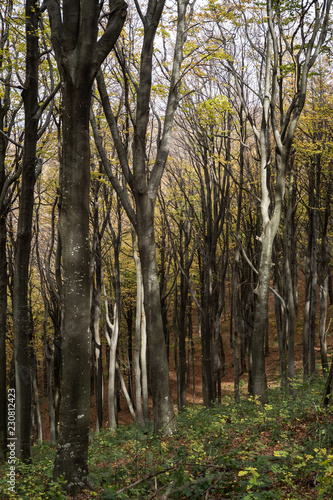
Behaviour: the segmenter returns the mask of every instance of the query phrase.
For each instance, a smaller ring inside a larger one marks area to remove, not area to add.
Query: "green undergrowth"
[[[103,431],[94,437],[89,453],[91,490],[84,493],[81,498],[115,499],[119,500],[132,499],[143,500],[163,497],[170,500],[197,499],[329,499],[333,498],[333,410],[324,411],[319,407],[324,382],[316,382],[309,386],[295,385],[292,395],[278,389],[270,390],[269,403],[263,407],[259,401],[251,397],[244,397],[238,405],[230,398],[224,398],[223,403],[208,409],[199,406],[187,409],[178,415],[178,433],[168,438],[154,437],[151,426],[141,430],[137,425],[123,426],[116,432]],[[66,499],[61,482],[53,483],[51,477],[54,451],[49,445],[34,446],[33,465],[28,466],[18,465],[16,472],[16,495],[8,496],[7,466],[0,467],[0,498],[45,499]]]

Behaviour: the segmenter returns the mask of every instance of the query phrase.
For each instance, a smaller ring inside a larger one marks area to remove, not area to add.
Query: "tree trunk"
[[[101,307],[101,270],[100,253],[99,242],[98,245],[96,257],[96,285],[93,284],[92,301],[91,327],[93,335],[94,355],[94,361],[95,368],[94,373],[96,408],[97,415],[96,422],[96,433],[99,433],[102,428],[103,422],[103,394],[104,384],[102,360],[102,347],[99,329],[100,329]]]
[[[141,349],[140,353],[141,373],[142,394],[144,422],[147,423],[150,421],[149,406],[148,375],[147,349],[147,335],[146,316],[144,307],[144,303],[142,307],[141,330]],[[143,300],[144,294],[143,284],[142,282],[141,293],[142,300]]]
[[[8,141],[6,137],[2,134],[7,123],[7,114],[10,108],[11,100],[11,89],[9,85],[4,86],[0,100],[0,197],[3,201],[0,201],[0,463],[6,459],[7,451],[7,392],[6,369],[6,344],[7,322],[7,292],[8,280],[6,248],[7,234],[6,221],[9,207],[6,187],[5,183],[7,179],[5,163]],[[9,1],[5,10],[2,10],[2,16],[0,42],[0,52],[3,54],[8,43],[10,20],[12,15],[13,3]],[[2,56],[0,59],[0,71],[2,74],[2,83],[10,82],[12,70],[10,63]],[[6,133],[10,135],[10,130],[6,129]]]
[[[7,268],[6,245],[6,217],[0,212],[0,462],[5,461],[7,450],[7,401],[6,366],[6,342],[7,290]],[[1,190],[1,181],[0,183],[0,192]]]
[[[285,309],[284,305],[277,295],[275,293],[274,297],[275,317],[276,327],[276,331],[278,343],[279,355],[280,370],[281,384],[281,388],[287,388],[287,344],[285,322]],[[273,282],[274,290],[282,297],[283,293],[281,283],[281,272],[279,258],[279,251],[275,251],[275,259],[273,271]]]
[[[142,340],[141,335],[142,321],[142,317],[144,313],[143,307],[143,291],[141,267],[140,261],[137,250],[137,237],[133,228],[132,230],[132,234],[133,254],[136,271],[136,282],[137,286],[136,291],[136,307],[135,330],[134,368],[135,382],[135,398],[136,402],[137,418],[139,425],[143,426],[146,423],[144,417],[142,407],[142,396],[141,373],[142,373],[140,365],[141,345]]]
[[[37,363],[35,355],[34,356],[32,372],[32,384],[34,400],[34,411],[36,416],[37,432],[37,442],[39,445],[42,444],[43,440],[42,429],[42,421],[40,408],[39,401],[39,396],[37,380]],[[32,434],[33,436],[33,431]]]
[[[317,298],[317,283],[318,279],[317,268],[317,247],[318,227],[319,193],[316,192],[319,187],[317,183],[317,169],[320,168],[318,164],[320,160],[316,159],[309,167],[309,223],[308,244],[310,280],[310,292],[309,315],[309,371],[310,377],[314,376],[316,368],[315,351],[316,310]]]
[[[109,426],[113,431],[117,426],[117,392],[116,369],[117,360],[116,359],[120,329],[121,301],[120,276],[119,254],[120,246],[120,239],[121,235],[120,228],[120,218],[118,224],[118,232],[117,237],[112,229],[112,237],[114,249],[114,267],[115,271],[114,282],[114,288],[115,300],[113,318],[113,322],[112,326],[109,317],[107,299],[104,284],[103,286],[105,298],[106,327],[107,339],[110,348],[109,357],[109,364],[108,397],[109,421]]]
[[[333,386],[333,358],[332,360],[329,372],[327,377],[323,394],[322,399],[321,406],[325,408],[325,407],[332,406],[333,404],[332,392]]]
[[[306,255],[305,262],[305,295],[304,304],[303,321],[302,338],[303,356],[302,354],[303,362],[303,379],[304,383],[308,378],[309,374],[309,323],[310,301],[310,288],[311,284],[310,277],[311,279],[310,268],[309,257],[310,256]]]
[[[46,0],[51,26],[51,38],[62,80],[63,102],[63,167],[61,183],[62,196],[59,223],[63,263],[63,300],[62,359],[63,363],[62,400],[60,432],[53,472],[54,480],[62,474],[67,481],[66,489],[75,495],[88,482],[88,446],[89,442],[91,353],[90,310],[89,190],[90,176],[90,151],[89,120],[92,85],[97,72],[104,59],[112,49],[118,38],[126,17],[126,3],[119,0],[109,14],[107,26],[102,36],[98,39],[100,4],[86,0],[82,0],[78,3],[65,0],[61,3],[53,0]]]
[[[39,61],[38,40],[38,20],[39,14],[34,0],[26,0],[26,38],[27,42],[26,61],[26,78],[25,87],[22,93],[25,113],[25,134],[22,164],[22,177],[17,234],[17,245],[15,258],[13,318],[14,332],[15,379],[16,391],[16,457],[23,461],[31,461],[31,381],[30,362],[31,350],[30,346],[31,336],[28,313],[28,287],[34,195],[37,135],[38,121],[37,115],[38,105],[38,65]]]
[[[180,280],[180,298],[179,321],[179,326],[178,330],[179,336],[179,360],[178,389],[178,409],[181,410],[186,406],[186,373],[187,369],[186,356],[186,338],[187,326],[186,322],[187,316],[186,312],[188,300],[188,282],[183,273],[181,273]],[[184,261],[184,252],[188,254],[188,248],[183,249],[184,235],[182,230],[180,236],[181,243],[180,258],[183,269],[187,267]],[[186,235],[185,237],[185,246],[186,244]]]
[[[319,331],[320,347],[322,367],[324,375],[327,372],[328,368],[327,352],[326,335],[326,322],[327,314],[328,292],[328,276],[326,276],[323,285],[320,286],[320,318]]]
[[[284,279],[285,289],[286,311],[286,334],[288,341],[288,384],[292,384],[295,374],[295,369],[294,365],[295,361],[294,352],[295,317],[294,289],[291,266],[292,266],[292,249],[294,224],[293,223],[293,188],[294,179],[293,172],[290,172],[288,191],[287,208],[286,219],[284,225]]]
[[[255,292],[257,297],[255,315],[254,326],[251,343],[252,351],[253,389],[254,395],[259,396],[263,403],[268,402],[267,389],[267,384],[265,366],[264,344],[266,329],[266,324],[268,313],[268,301],[270,278],[272,248],[274,235],[268,227],[266,233],[262,238],[262,250],[259,269],[258,285]]]
[[[202,301],[201,306],[203,313],[201,335],[202,359],[202,381],[203,401],[205,406],[210,407],[215,398],[215,394],[213,380],[213,359],[212,352],[213,332],[212,325],[210,321],[211,304],[210,303],[211,298],[210,291],[210,279],[211,275],[210,260],[205,258],[203,263],[204,267],[201,274],[202,286]]]
[[[328,224],[331,213],[331,183],[329,183],[327,189],[327,193],[325,211],[321,226],[321,244],[320,259],[318,269],[318,279],[320,290],[320,312],[319,331],[320,347],[322,367],[324,374],[328,371],[328,366],[326,336],[326,324],[328,303],[329,287],[329,276],[330,260],[329,247],[327,238]]]
[[[63,263],[63,295],[64,303],[62,341],[62,394],[60,432],[54,467],[54,478],[63,474],[75,491],[87,484],[88,472],[87,458],[90,416],[90,382],[91,344],[90,327],[89,224],[89,191],[90,169],[89,132],[90,87],[84,84],[79,88],[70,81],[65,81],[63,96],[63,155],[62,200],[59,223]]]
[[[138,244],[140,255],[144,293],[144,303],[146,319],[150,375],[154,412],[154,426],[155,432],[160,431],[167,435],[171,435],[176,430],[176,421],[170,389],[169,378],[169,368],[167,358],[165,341],[162,318],[159,284],[157,271],[155,237],[154,232],[154,200],[151,200],[148,193],[144,193],[138,192],[136,197],[137,217],[138,223],[137,228]]]

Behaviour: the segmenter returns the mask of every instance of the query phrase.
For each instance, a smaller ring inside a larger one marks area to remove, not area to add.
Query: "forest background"
[[[249,3],[162,1],[101,3],[46,0],[45,5],[30,1],[1,3],[0,204],[0,459],[6,461],[11,388],[15,390],[16,457],[23,462],[31,462],[32,434],[40,444],[43,438],[42,405],[47,401],[51,445],[58,443],[52,477],[65,479],[69,492],[78,493],[88,482],[88,448],[91,423],[97,434],[104,427],[117,429],[120,405],[126,404],[133,419],[144,429],[153,414],[155,434],[170,436],[178,431],[170,385],[169,366],[176,380],[177,411],[200,401],[207,407],[223,400],[223,379],[233,370],[233,392],[236,403],[241,403],[241,381],[247,380],[247,392],[267,407],[269,396],[265,359],[274,348],[278,350],[279,370],[272,379],[292,394],[299,376],[306,383],[329,371],[333,290],[331,259],[332,239],[332,85],[330,1]],[[95,408],[91,422],[90,401]],[[198,384],[198,367],[203,377]]]

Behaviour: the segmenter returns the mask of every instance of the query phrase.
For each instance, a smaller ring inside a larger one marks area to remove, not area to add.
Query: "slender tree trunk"
[[[0,462],[5,461],[7,450],[7,401],[6,366],[6,347],[7,303],[7,268],[6,245],[6,219],[2,213],[0,213]],[[0,183],[0,193],[1,191],[1,181]]]
[[[7,178],[5,164],[8,141],[4,135],[0,132],[0,197],[3,201],[0,201],[0,463],[6,459],[7,451],[7,401],[6,360],[7,307],[7,291],[8,283],[7,260],[6,250],[7,232],[6,224],[8,204],[7,194],[5,184]],[[0,40],[0,51],[3,54],[9,38],[9,29],[13,6],[13,2],[8,2],[6,10],[2,10],[2,22]],[[10,85],[5,85],[0,100],[0,131],[3,132],[6,124],[6,117],[10,108],[11,94]],[[8,64],[3,55],[0,59],[0,72],[2,72],[2,83],[9,83],[12,70],[10,64],[7,71],[3,71]],[[6,130],[7,134],[11,134],[9,130]]]
[[[183,273],[181,273],[180,282],[180,299],[179,322],[179,379],[178,386],[179,384],[178,399],[178,409],[181,410],[186,406],[186,373],[187,369],[186,358],[186,334],[187,330],[186,317],[186,311],[188,299],[188,284]]]
[[[333,387],[333,358],[332,360],[329,372],[326,381],[321,403],[322,407],[326,407],[331,406],[333,405],[332,391]]]
[[[318,278],[320,289],[320,310],[319,331],[320,347],[322,367],[324,374],[327,372],[328,368],[326,335],[326,324],[328,303],[329,287],[329,267],[330,259],[326,240],[327,236],[326,237],[327,224],[323,223],[324,228],[322,236],[321,251],[321,257],[319,269]]]
[[[126,319],[128,331],[127,340],[127,351],[126,349],[128,367],[127,371],[128,383],[128,392],[130,399],[132,403],[134,402],[133,391],[133,344],[132,340],[133,320],[133,311],[132,304],[130,304],[126,312]]]
[[[102,347],[100,335],[101,303],[101,273],[100,250],[99,242],[98,241],[96,252],[96,283],[93,287],[92,300],[92,306],[91,325],[93,336],[95,367],[94,379],[95,383],[95,392],[97,416],[96,421],[96,433],[101,431],[103,423],[103,394],[104,384],[102,360]]]
[[[287,211],[284,229],[284,269],[285,283],[286,312],[286,322],[286,331],[288,342],[288,383],[291,384],[293,382],[295,374],[295,369],[294,365],[295,361],[294,350],[295,318],[295,311],[294,292],[291,265],[292,267],[292,248],[293,236],[292,232],[294,227],[292,219],[293,215],[293,186],[294,180],[293,171],[290,174],[288,189]]]
[[[204,269],[202,273],[203,278],[202,309],[204,312],[202,319],[201,341],[202,353],[202,379],[203,401],[205,406],[210,407],[215,398],[213,379],[213,366],[212,345],[213,331],[211,328],[210,316],[211,308],[210,299],[211,301],[210,290],[210,281],[209,279],[211,275],[210,260],[205,258],[204,263]]]
[[[328,300],[328,276],[326,276],[323,285],[320,286],[320,318],[319,331],[320,347],[322,367],[324,374],[327,372],[328,368],[327,350],[326,337],[325,338],[326,332],[327,304]]]
[[[15,379],[16,391],[16,457],[23,461],[31,461],[31,441],[30,437],[31,427],[31,378],[30,363],[31,349],[30,344],[31,340],[28,311],[28,292],[29,272],[34,195],[36,158],[37,133],[38,121],[37,115],[38,105],[38,65],[39,61],[38,42],[38,18],[39,14],[34,0],[26,0],[26,38],[27,42],[26,59],[26,77],[25,88],[22,92],[25,112],[25,134],[22,164],[22,177],[17,234],[17,245],[15,259],[13,316],[14,332]]]
[[[116,372],[116,357],[118,341],[119,331],[119,326],[120,320],[119,316],[120,312],[118,309],[118,304],[115,304],[114,311],[114,320],[112,332],[109,332],[110,340],[108,337],[109,348],[110,346],[109,361],[108,396],[109,425],[110,430],[115,430],[117,427],[117,395]]]
[[[284,305],[278,297],[277,295],[274,295],[275,319],[279,353],[280,372],[281,382],[281,388],[287,388],[287,344],[285,322],[285,309]],[[281,274],[279,254],[279,249],[275,254],[275,259],[273,273],[273,283],[275,291],[282,297],[283,293],[281,283]]]
[[[253,387],[254,395],[260,396],[262,402],[267,402],[267,384],[265,366],[264,341],[266,330],[266,322],[268,314],[268,301],[270,277],[272,248],[274,236],[269,228],[268,231],[262,238],[262,250],[259,270],[258,285],[256,291],[257,298],[254,325],[251,344],[253,364],[252,368],[253,372]]]
[[[141,349],[140,353],[141,373],[142,394],[143,406],[143,410],[144,420],[146,424],[150,421],[149,406],[148,375],[147,349],[147,336],[146,317],[145,310],[143,304],[142,311],[143,311],[141,321]],[[143,282],[142,285],[141,290],[141,296],[143,300],[144,295]]]
[[[145,423],[142,407],[142,396],[141,373],[140,361],[141,347],[141,335],[142,317],[144,313],[143,306],[143,292],[141,268],[140,261],[137,250],[137,238],[134,229],[132,229],[132,234],[133,254],[136,270],[136,307],[135,330],[134,368],[135,382],[135,394],[137,417],[139,425],[144,425]]]
[[[117,361],[116,363],[116,368],[118,376],[120,381],[120,385],[127,403],[129,411],[134,422],[136,421],[136,418],[134,410],[130,396],[127,390],[125,382],[119,366]]]
[[[121,223],[119,218],[118,225],[118,233],[116,236],[112,229],[112,235],[114,250],[114,267],[115,271],[114,282],[114,288],[115,300],[113,318],[113,324],[111,325],[110,319],[109,319],[105,286],[103,286],[104,290],[107,326],[108,331],[107,340],[110,348],[109,359],[108,401],[109,415],[109,426],[113,431],[117,426],[117,389],[116,370],[118,341],[120,330],[121,300],[120,277],[119,250],[120,252]]]
[[[244,162],[244,146],[242,141],[240,150],[240,163],[239,184],[239,188],[237,204],[236,238],[234,262],[232,277],[232,306],[233,316],[231,320],[233,323],[233,337],[232,341],[233,345],[234,371],[234,397],[236,402],[240,402],[239,387],[239,379],[240,375],[239,360],[239,342],[241,326],[241,319],[239,299],[238,288],[238,284],[240,261],[240,229],[242,206],[242,197]],[[243,136],[245,132],[244,130],[243,117],[243,107],[241,106],[239,115],[240,119],[241,127],[242,140],[244,140]]]
[[[304,302],[303,323],[302,337],[303,355],[303,381],[305,382],[309,375],[309,323],[310,301],[310,288],[311,284],[310,277],[310,270],[309,257],[310,256],[306,255],[305,262],[305,298]]]
[[[309,255],[310,287],[309,321],[309,373],[311,378],[315,373],[316,366],[315,353],[315,342],[316,320],[317,290],[318,275],[317,268],[317,247],[318,227],[319,193],[316,193],[316,189],[320,186],[317,185],[317,175],[316,175],[318,167],[317,160],[309,168],[309,222],[308,249]]]
[[[167,358],[165,341],[162,318],[159,285],[157,272],[156,253],[154,229],[154,201],[150,199],[149,194],[138,192],[136,202],[138,226],[137,225],[138,244],[140,255],[144,293],[144,303],[146,318],[151,386],[154,410],[154,424],[155,432],[160,431],[167,435],[172,434],[176,428],[176,421],[170,389],[169,378],[169,368]]]
[[[50,441],[52,445],[56,445],[56,423],[55,416],[54,393],[52,385],[52,354],[49,343],[47,332],[47,327],[49,315],[49,305],[46,294],[44,283],[44,277],[40,257],[38,241],[39,223],[38,219],[39,217],[37,214],[36,229],[36,254],[39,272],[40,276],[41,290],[44,306],[43,333],[44,366],[45,378],[45,389],[48,396],[49,406]]]
[[[40,408],[39,401],[39,394],[37,380],[37,365],[35,355],[34,356],[33,366],[32,373],[32,384],[34,399],[34,410],[36,415],[37,431],[37,442],[39,445],[42,444],[43,440],[42,429],[42,421]]]
[[[330,258],[328,242],[327,238],[328,224],[331,214],[331,182],[328,182],[325,210],[321,226],[321,244],[320,259],[318,269],[318,279],[320,290],[320,312],[319,331],[320,347],[322,367],[324,374],[328,371],[327,347],[326,340],[326,325],[329,290],[329,280]]]

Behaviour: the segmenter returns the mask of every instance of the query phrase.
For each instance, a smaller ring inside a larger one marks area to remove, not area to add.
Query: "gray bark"
[[[7,236],[7,231],[6,224],[8,205],[8,196],[6,190],[6,177],[5,160],[8,143],[7,139],[2,133],[4,129],[6,117],[10,107],[10,86],[6,84],[3,96],[0,99],[0,462],[6,460],[7,448],[7,391],[6,368],[6,344],[7,322],[7,290],[8,278],[6,248]],[[6,9],[1,20],[0,45],[0,51],[5,50],[9,37],[9,22],[13,6],[12,2],[8,2]],[[0,59],[0,70],[5,83],[9,84],[11,73],[10,67],[6,73],[3,68],[4,61],[2,56]]]
[[[51,26],[51,37],[63,86],[63,160],[61,186],[62,192],[61,208],[59,222],[63,267],[63,297],[64,301],[62,353],[63,357],[62,374],[62,392],[60,432],[53,473],[55,479],[63,475],[67,482],[66,487],[68,491],[75,494],[88,483],[88,454],[90,414],[90,376],[91,348],[90,323],[90,287],[89,208],[90,158],[89,133],[89,119],[92,84],[100,65],[113,47],[119,35],[125,20],[126,12],[126,4],[120,0],[115,5],[109,16],[107,27],[102,36],[98,39],[98,22],[100,7],[98,3],[85,0],[81,2],[66,0],[61,5],[55,0],[46,0]]]
[[[303,367],[303,379],[304,383],[308,378],[309,374],[309,323],[310,301],[310,287],[311,283],[310,280],[309,257],[310,256],[306,255],[305,264],[305,292],[304,307],[303,318],[302,341],[302,345],[303,349],[302,353]]]
[[[293,58],[296,68],[295,94],[286,113],[283,108],[279,109],[280,115],[278,120],[277,106],[278,86],[283,85],[278,83],[278,76],[280,64],[280,49],[277,32],[282,29],[278,11],[273,11],[273,2],[269,0],[267,6],[266,44],[261,54],[263,72],[261,76],[262,82],[262,87],[259,92],[262,106],[262,117],[259,131],[240,91],[239,76],[234,67],[233,63],[229,60],[230,68],[234,75],[239,97],[243,104],[260,147],[261,208],[262,224],[262,233],[260,238],[262,246],[259,270],[259,278],[255,292],[257,296],[254,326],[252,337],[253,383],[254,395],[258,396],[263,403],[267,402],[267,386],[265,369],[264,346],[268,306],[267,308],[273,243],[280,223],[282,204],[285,192],[286,173],[296,127],[304,105],[307,87],[308,74],[317,58],[322,45],[326,38],[331,1],[325,2],[315,12],[315,17],[312,30],[308,37],[303,34],[297,54],[293,53]],[[276,149],[276,159],[277,175],[274,199],[275,203],[271,213],[271,195],[268,183],[268,177],[270,162],[268,124],[271,123]],[[286,48],[289,52],[294,49],[287,44]],[[249,42],[254,47],[251,38]]]
[[[31,335],[28,311],[28,289],[34,195],[38,117],[38,66],[39,58],[37,29],[39,13],[34,0],[27,0],[26,5],[26,78],[25,87],[22,93],[25,113],[25,133],[22,166],[22,177],[17,234],[17,244],[15,258],[13,318],[14,334],[15,377],[16,393],[16,457],[23,461],[31,461],[31,441],[30,437],[31,429],[31,373],[30,369],[31,349],[30,345]]]
[[[5,460],[7,451],[7,409],[6,358],[6,349],[7,301],[7,268],[6,245],[6,220],[4,215],[0,214],[0,298],[0,374],[0,445],[0,462]]]
[[[152,61],[155,35],[165,4],[164,0],[149,0],[145,15],[139,10],[144,29],[144,33],[140,63],[139,82],[137,88],[136,114],[134,122],[133,157],[133,172],[129,169],[128,158],[125,147],[121,141],[116,121],[111,109],[102,75],[98,76],[98,86],[103,105],[124,177],[134,196],[135,210],[131,206],[126,188],[124,189],[113,174],[96,128],[92,120],[96,144],[107,173],[137,234],[141,263],[144,292],[144,301],[148,346],[150,374],[154,413],[154,427],[156,432],[160,431],[166,434],[172,434],[176,428],[176,422],[170,390],[168,366],[163,326],[161,305],[157,272],[155,236],[154,231],[154,212],[157,195],[169,151],[174,115],[178,100],[181,63],[183,59],[182,49],[185,41],[187,24],[186,15],[188,0],[178,0],[177,5],[178,11],[177,30],[172,71],[163,129],[159,138],[155,161],[148,178],[146,160],[147,131],[149,115],[152,78]]]
[[[141,267],[137,249],[136,235],[134,230],[132,228],[132,235],[133,253],[136,271],[136,307],[135,330],[135,343],[134,362],[135,384],[136,407],[137,413],[137,418],[139,425],[144,425],[145,421],[142,408],[142,398],[141,371],[140,363],[141,351],[141,344],[142,318],[144,314],[143,303],[143,293],[142,282]]]

